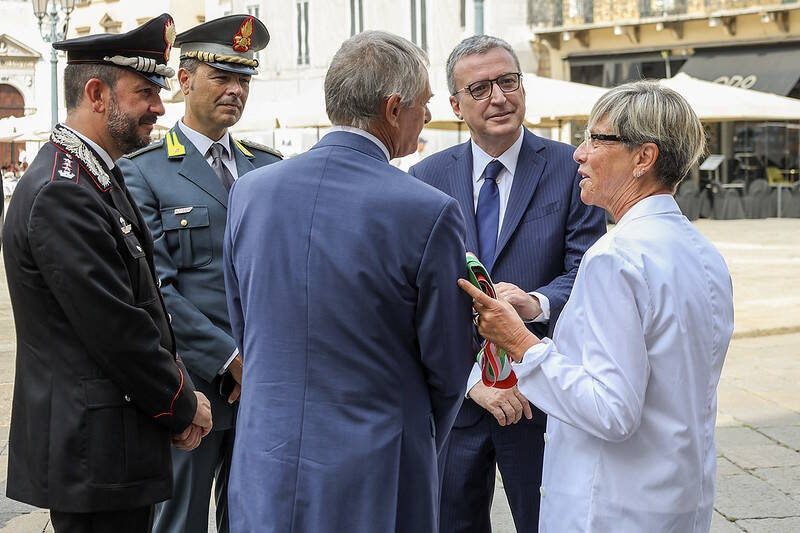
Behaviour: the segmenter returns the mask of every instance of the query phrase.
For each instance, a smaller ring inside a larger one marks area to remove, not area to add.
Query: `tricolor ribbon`
[[[481,368],[482,382],[488,387],[507,389],[514,387],[517,383],[517,378],[512,368],[511,361],[503,349],[485,339],[477,357],[477,361]],[[494,286],[486,269],[474,254],[467,252],[466,258],[470,281],[476,287],[489,296],[496,299],[496,294]]]

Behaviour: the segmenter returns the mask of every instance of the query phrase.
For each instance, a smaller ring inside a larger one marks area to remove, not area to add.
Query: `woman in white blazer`
[[[617,224],[585,253],[570,297],[558,321],[552,339],[534,337],[515,312],[517,290],[505,290],[500,301],[490,299],[462,280],[458,283],[474,298],[481,335],[506,349],[513,358],[521,392],[548,415],[539,532],[708,532],[712,516],[716,462],[714,433],[716,414],[716,389],[733,328],[732,286],[729,273],[721,254],[684,218],[671,194],[704,151],[705,133],[690,105],[678,94],[651,81],[638,81],[609,90],[594,106],[583,141],[573,156],[580,165],[582,202],[609,210]]]

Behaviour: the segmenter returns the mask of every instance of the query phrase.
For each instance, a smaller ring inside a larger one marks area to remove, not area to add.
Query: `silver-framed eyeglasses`
[[[493,89],[493,84],[496,84],[503,93],[510,93],[519,89],[522,74],[518,72],[503,74],[493,79],[476,81],[454,92],[453,96],[461,92],[467,91],[476,101],[485,100],[491,96]]]
[[[628,138],[619,135],[611,134],[593,133],[587,128],[584,132],[584,141],[587,151],[591,153],[595,145],[594,141],[617,142],[626,143],[630,142]]]

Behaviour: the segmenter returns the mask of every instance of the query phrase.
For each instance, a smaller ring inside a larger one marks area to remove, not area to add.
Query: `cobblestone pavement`
[[[718,468],[713,533],[795,533],[800,531],[800,367],[800,220],[787,219],[728,221],[700,220],[696,225],[723,253],[733,276],[736,320],[734,336],[725,364],[719,388],[719,413],[717,425]],[[14,331],[4,274],[0,274],[0,487],[4,495],[7,464],[7,440],[14,372]],[[52,531],[47,512],[0,497],[0,532],[28,533]],[[502,481],[499,477],[493,513],[494,532],[514,533],[513,523],[502,489]]]

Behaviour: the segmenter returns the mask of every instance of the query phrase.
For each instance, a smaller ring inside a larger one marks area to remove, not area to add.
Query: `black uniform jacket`
[[[152,255],[152,238],[116,167],[112,173],[95,153],[74,134],[57,125],[56,133],[61,132],[60,145],[51,141],[42,147],[13,196],[4,230],[4,258],[17,335],[17,360],[10,432],[7,496],[41,507],[74,512],[104,511],[145,505],[169,498],[172,490],[170,435],[184,430],[192,420],[197,404],[193,385],[175,352],[175,341],[155,276]]]

